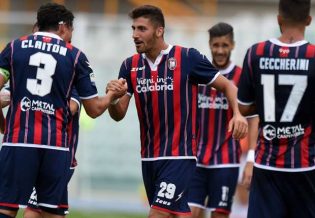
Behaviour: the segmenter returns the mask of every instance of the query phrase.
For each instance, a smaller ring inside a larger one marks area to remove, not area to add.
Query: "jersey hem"
[[[256,163],[254,163],[254,166],[261,169],[273,171],[290,172],[302,172],[315,170],[315,166],[310,167],[298,168],[282,168],[269,166],[263,165]]]
[[[98,96],[98,94],[96,94],[89,96],[85,97],[79,96],[81,100],[82,98],[83,100],[86,99],[91,99]]]
[[[197,164],[197,167],[204,168],[209,168],[207,169],[216,168],[236,168],[240,167],[240,166],[239,162],[238,164],[221,164],[211,165]]]
[[[17,143],[3,143],[2,147],[3,146],[16,147],[25,147],[36,148],[49,149],[54,150],[69,151],[69,148],[64,147],[60,147],[45,145],[37,144],[33,144]]]
[[[149,161],[164,160],[169,160],[173,159],[171,160],[184,159],[192,159],[196,160],[198,159],[194,156],[174,156],[176,157],[169,156],[167,156],[165,157],[148,158],[141,158],[141,161]]]

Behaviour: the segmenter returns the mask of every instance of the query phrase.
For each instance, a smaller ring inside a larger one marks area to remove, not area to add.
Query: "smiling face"
[[[164,27],[157,27],[151,22],[149,18],[141,17],[140,17],[133,20],[133,26],[132,24],[133,33],[132,37],[133,37],[137,52],[140,53],[150,53],[156,46],[157,48],[158,40],[162,35],[163,30],[164,32]]]
[[[234,48],[234,43],[229,35],[225,35],[225,36],[214,37],[210,40],[209,41],[209,46],[211,51],[212,57],[212,62],[214,65],[216,67],[220,69],[224,69],[229,65],[230,61],[231,52]]]

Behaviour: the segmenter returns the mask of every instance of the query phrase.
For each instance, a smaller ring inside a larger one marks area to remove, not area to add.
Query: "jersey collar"
[[[280,40],[276,38],[273,38],[269,40],[270,42],[279,46],[288,47],[297,47],[305,44],[309,42],[305,40],[298,41],[290,44],[281,42]]]
[[[39,35],[48,37],[55,38],[61,40],[63,40],[61,37],[54,33],[48,32],[36,32],[32,35]]]
[[[169,54],[169,53],[173,47],[174,46],[169,44],[167,48],[165,50],[161,50],[160,54],[159,54],[154,63],[149,59],[146,57],[145,53],[142,53],[142,57],[147,60],[149,64],[152,71],[156,71],[157,69],[157,67],[161,61],[161,60],[163,56],[164,55]]]
[[[223,75],[230,73],[234,68],[235,66],[235,64],[231,62],[228,67],[227,67],[224,69],[220,69],[219,72]]]

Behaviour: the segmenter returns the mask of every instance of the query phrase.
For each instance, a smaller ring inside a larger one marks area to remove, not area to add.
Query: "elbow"
[[[121,121],[124,117],[125,116],[117,116],[116,114],[116,116],[112,114],[110,114],[111,118],[115,121],[117,122]]]
[[[103,113],[100,113],[96,111],[86,111],[86,112],[89,117],[94,119],[101,115]]]

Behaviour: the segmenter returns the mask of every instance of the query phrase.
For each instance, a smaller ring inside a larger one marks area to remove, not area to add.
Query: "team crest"
[[[168,67],[170,70],[174,70],[176,68],[177,64],[177,62],[175,58],[169,58],[168,61]]]

